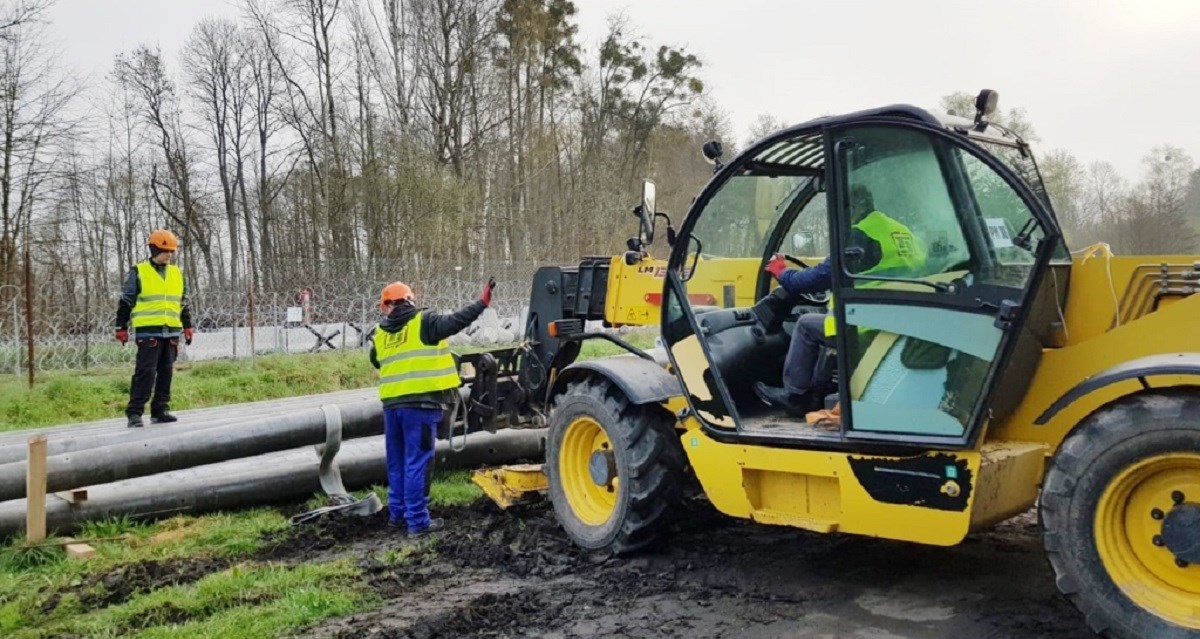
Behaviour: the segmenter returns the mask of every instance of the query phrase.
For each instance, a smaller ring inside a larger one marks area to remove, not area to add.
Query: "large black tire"
[[[685,482],[685,456],[669,413],[657,405],[633,406],[616,386],[601,378],[572,383],[557,401],[551,418],[547,449],[546,473],[549,481],[549,495],[558,520],[572,541],[584,549],[617,555],[633,552],[646,547],[661,536],[682,500],[682,493]],[[605,432],[611,443],[619,485],[615,491],[615,502],[606,521],[589,523],[574,510],[567,496],[561,464],[564,438],[569,425],[581,418],[594,420]]]
[[[1200,629],[1184,627],[1135,602],[1117,584],[1110,567],[1102,559],[1096,524],[1101,512],[1110,512],[1114,506],[1101,506],[1102,496],[1126,470],[1152,463],[1166,454],[1200,454],[1200,392],[1143,394],[1118,401],[1089,416],[1065,439],[1046,474],[1039,510],[1045,549],[1060,591],[1083,613],[1090,628],[1100,636],[1116,639],[1200,639]],[[1171,569],[1200,571],[1200,565],[1175,567]],[[1200,502],[1200,494],[1187,496],[1187,502]],[[1164,507],[1172,508],[1169,498]],[[1148,508],[1145,517],[1152,518]]]

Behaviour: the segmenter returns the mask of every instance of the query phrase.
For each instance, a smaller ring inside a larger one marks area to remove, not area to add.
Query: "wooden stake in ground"
[[[45,435],[37,435],[28,440],[27,479],[27,542],[36,542],[44,540],[46,536],[46,504],[47,482],[47,440]]]

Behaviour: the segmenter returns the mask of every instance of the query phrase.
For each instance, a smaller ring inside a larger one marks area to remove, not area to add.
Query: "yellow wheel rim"
[[[612,443],[602,426],[594,419],[588,416],[581,416],[569,423],[566,428],[559,456],[559,474],[564,492],[572,510],[580,520],[589,525],[596,526],[604,524],[611,516],[615,509],[619,492],[619,480],[615,477],[606,485],[599,485],[593,480],[589,465],[594,453],[612,450]]]
[[[1175,496],[1185,495],[1188,502],[1200,502],[1200,453],[1170,453],[1145,459],[1125,470],[1106,487],[1099,501],[1095,522],[1095,535],[1100,558],[1108,573],[1121,591],[1140,607],[1174,624],[1193,629],[1200,629],[1200,565],[1180,566],[1169,549],[1161,545],[1162,517],[1176,505]]]

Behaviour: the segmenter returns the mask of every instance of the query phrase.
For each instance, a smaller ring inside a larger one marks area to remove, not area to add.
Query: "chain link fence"
[[[370,332],[382,317],[378,307],[381,288],[393,280],[404,280],[413,287],[419,306],[450,313],[478,299],[489,275],[498,281],[490,308],[467,330],[451,339],[451,343],[485,346],[515,342],[521,338],[536,264],[426,264],[416,276],[406,277],[404,270],[391,270],[387,264],[373,264],[368,268],[347,264],[324,264],[318,276],[289,276],[283,284],[240,290],[192,290],[189,282],[188,303],[196,333],[192,346],[181,345],[180,360],[240,358],[273,353],[300,353],[365,347]],[[40,282],[34,277],[32,317],[27,317],[25,287],[0,287],[0,373],[20,375],[27,371],[29,328],[31,323],[35,371],[89,369],[131,364],[137,350],[130,345],[123,346],[113,338],[120,284],[109,290],[92,290],[90,283]]]

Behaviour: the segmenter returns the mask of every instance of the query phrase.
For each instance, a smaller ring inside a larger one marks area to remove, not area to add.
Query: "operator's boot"
[[[444,518],[434,518],[430,520],[429,526],[413,531],[408,532],[408,537],[417,537],[444,530],[445,526]]]
[[[178,421],[178,418],[167,411],[164,410],[160,412],[152,412],[151,417],[151,423],[169,423]]]
[[[754,390],[759,399],[769,406],[783,409],[789,416],[801,419],[805,418],[806,414],[815,408],[811,399],[808,395],[796,394],[789,392],[785,388],[769,386],[762,382],[755,382]]]
[[[143,427],[144,423],[141,415],[137,414],[127,413],[127,427],[134,428]]]

